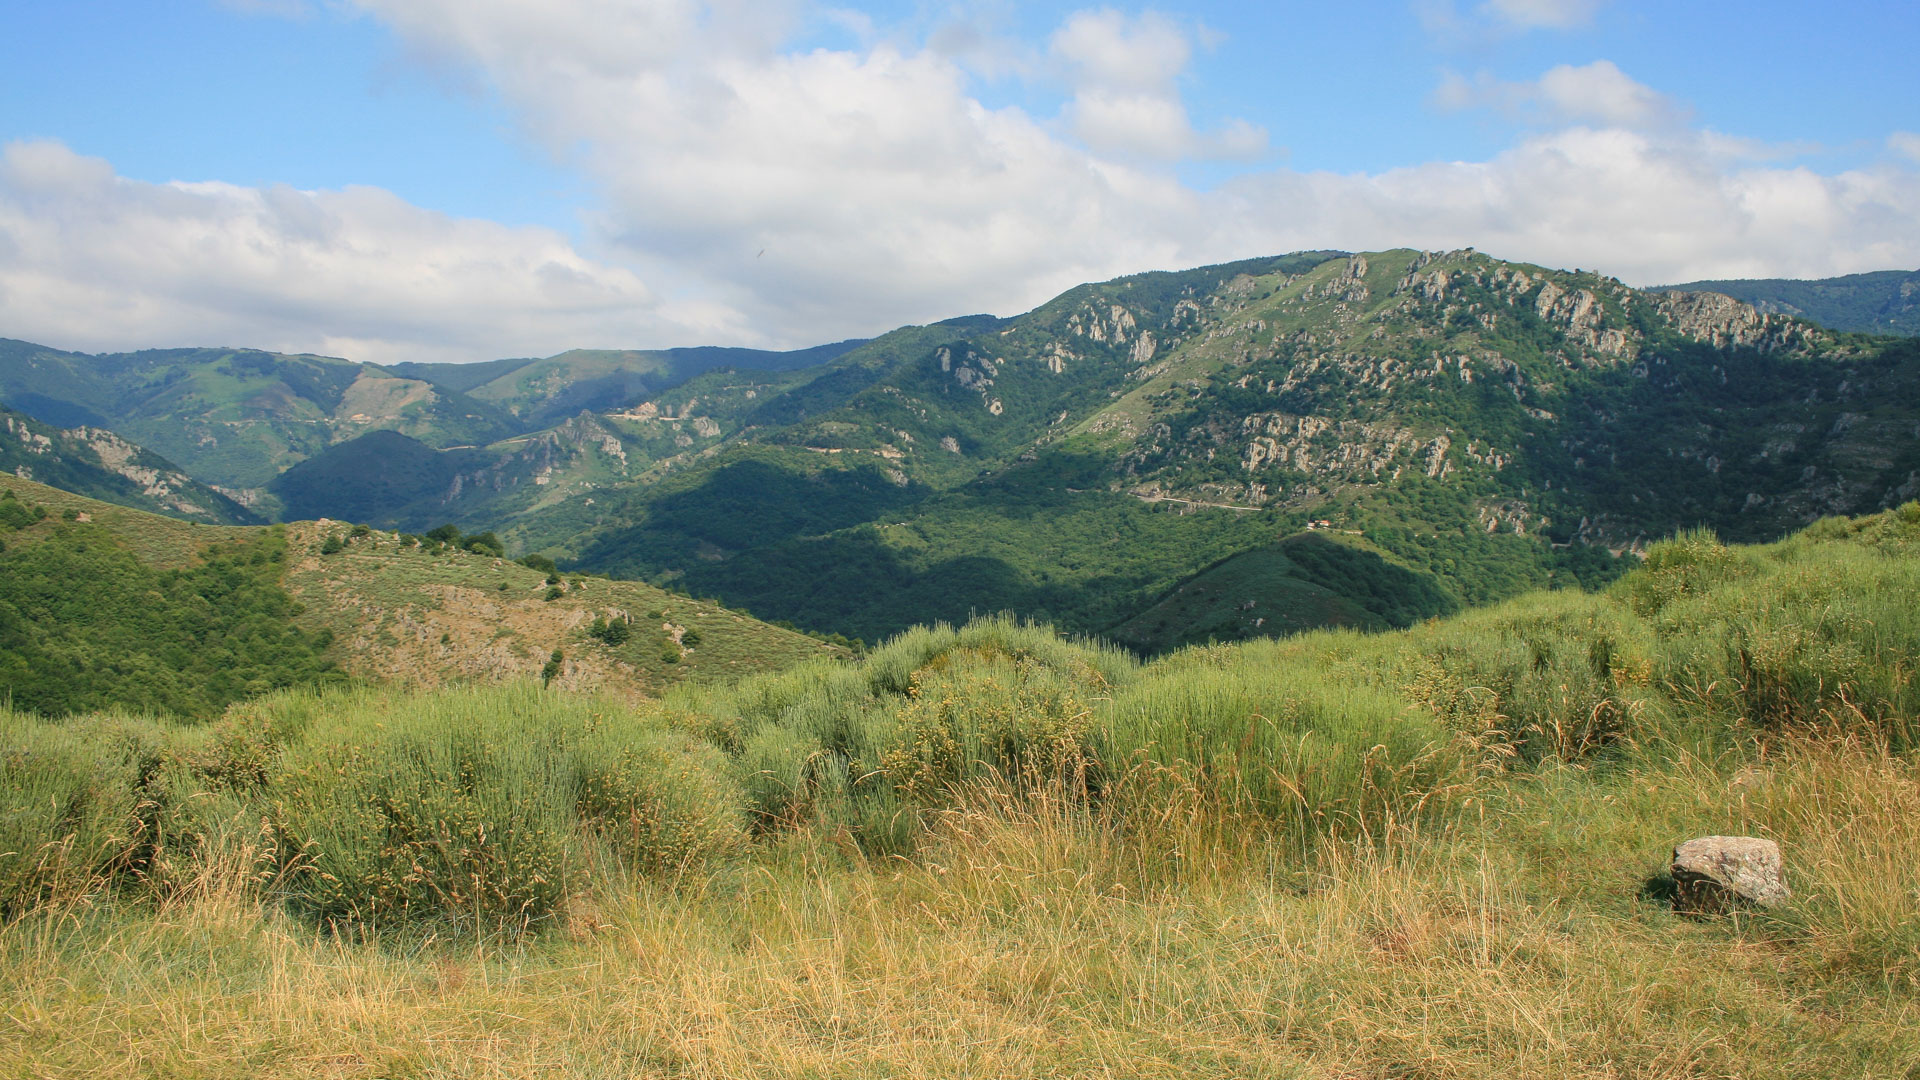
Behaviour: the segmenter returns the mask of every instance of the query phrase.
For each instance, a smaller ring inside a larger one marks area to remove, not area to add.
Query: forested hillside
[[[227,496],[193,479],[171,462],[103,428],[85,427],[61,429],[0,405],[0,471],[96,499],[194,521],[215,524],[259,524],[259,517]]]
[[[0,692],[16,710],[50,716],[113,708],[183,717],[210,718],[234,701],[289,687],[317,685],[339,677],[325,653],[331,638],[296,625],[301,609],[279,584],[288,550],[283,529],[218,531],[179,554],[184,565],[160,566],[141,558],[110,526],[71,506],[53,511],[34,499],[33,486],[15,483],[0,486],[0,679]]]
[[[0,696],[18,710],[48,716],[115,708],[207,722],[234,704],[277,690],[355,681],[401,688],[538,678],[556,689],[589,689],[628,701],[654,697],[681,683],[699,684],[782,668],[811,657],[845,655],[849,648],[755,621],[716,605],[638,583],[560,574],[545,560],[508,561],[492,535],[463,536],[455,530],[405,537],[332,521],[237,529],[203,526],[102,503],[0,473]]]
[[[1776,279],[1738,279],[1701,281],[1660,288],[1681,291],[1707,291],[1725,294],[1766,312],[1800,316],[1835,330],[1883,334],[1920,335],[1920,271],[1883,271],[1814,280]]]

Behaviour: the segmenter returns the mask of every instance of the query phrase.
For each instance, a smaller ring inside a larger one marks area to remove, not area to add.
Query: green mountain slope
[[[1756,307],[1759,311],[1803,317],[1834,330],[1884,334],[1920,335],[1920,271],[1882,271],[1823,279],[1742,279],[1702,281],[1658,288],[1662,290],[1719,292]]]
[[[0,475],[0,695],[12,708],[48,715],[112,708],[210,719],[233,701],[289,686],[311,685],[338,677],[326,653],[330,638],[297,624],[298,606],[279,583],[287,546],[282,531],[196,527],[81,498],[7,475]]]
[[[94,355],[66,352],[30,343],[0,339],[0,401],[50,424],[106,427],[170,459],[197,479],[218,487],[243,503],[271,511],[264,488],[277,473],[331,445],[373,430],[396,430],[434,445],[486,443],[514,432],[513,419],[494,407],[418,379],[402,378],[376,366],[323,357],[225,349],[182,349]]]
[[[573,350],[543,359],[505,360],[473,365],[407,363],[393,366],[395,374],[421,379],[501,407],[529,428],[545,427],[585,411],[612,412],[633,406],[702,374],[722,368],[771,372],[795,370],[822,364],[858,346],[861,341],[848,341],[785,352],[739,348],[701,347],[654,350]]]
[[[192,479],[170,462],[106,430],[92,427],[58,428],[0,406],[0,471],[108,502],[198,522],[214,524],[258,524],[260,519],[238,503]]]
[[[1314,519],[1360,533],[1385,564],[1417,574],[1456,603],[1477,603],[1555,582],[1599,582],[1619,571],[1615,555],[1684,526],[1707,523],[1736,538],[1770,538],[1822,515],[1871,510],[1909,498],[1920,474],[1915,357],[1911,343],[1838,335],[1711,294],[1640,293],[1604,277],[1501,262],[1479,254],[1401,251],[1329,258],[1326,253],[1085,285],[1016,320],[968,320],[889,333],[756,405],[737,434],[659,472],[660,479],[572,500],[569,537],[551,548],[586,565],[679,582],[765,614],[870,637],[919,621],[1011,607],[1085,632],[1117,632],[1192,573],[1298,532]],[[1204,627],[1168,625],[1164,641],[1187,640]]]
[[[0,698],[18,709],[50,715],[114,707],[210,720],[230,703],[275,689],[356,678],[404,687],[541,678],[568,688],[595,689],[631,699],[657,696],[671,686],[776,670],[814,656],[844,655],[840,647],[644,584],[573,576],[554,586],[548,573],[477,551],[324,522],[240,528],[201,525],[116,506],[0,472]],[[595,620],[621,623],[620,633],[595,635]]]
[[[1320,624],[1383,626],[1540,587],[1608,581],[1650,540],[1701,523],[1742,541],[1772,538],[1824,515],[1869,512],[1920,495],[1920,342],[1836,332],[1711,292],[1637,291],[1609,278],[1498,260],[1467,251],[1310,252],[1078,286],[1021,317],[968,316],[800,354],[577,352],[453,371],[425,365],[367,376],[504,417],[488,436],[457,441],[446,424],[338,424],[257,494],[292,511],[417,532],[447,521],[586,568],[668,584],[799,625],[873,639],[919,622],[1008,609],[1152,650],[1187,641]],[[40,360],[43,397],[97,411],[110,405],[74,392],[59,365]],[[1275,606],[1274,617],[1233,615],[1247,601]]]

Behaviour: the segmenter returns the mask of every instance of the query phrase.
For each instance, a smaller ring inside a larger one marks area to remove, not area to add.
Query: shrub
[[[449,690],[397,700],[370,691],[325,698],[321,717],[299,729],[284,750],[266,790],[287,879],[286,898],[295,911],[344,928],[425,921],[449,923],[473,930],[519,932],[552,920],[587,882],[589,841],[603,842],[612,853],[643,872],[680,880],[739,849],[744,837],[741,796],[712,751],[616,704],[541,693],[530,685]]]
[[[338,534],[328,534],[323,541],[318,552],[323,555],[331,555],[342,551],[344,547],[344,542]]]
[[[1150,820],[1172,799],[1194,792],[1208,812],[1246,821],[1252,833],[1304,853],[1321,835],[1376,835],[1387,825],[1412,818],[1432,805],[1430,796],[1469,775],[1457,740],[1442,725],[1406,713],[1397,694],[1332,678],[1313,668],[1256,664],[1214,666],[1202,649],[1194,654],[1178,654],[1134,685],[1117,693],[1093,740],[1097,755],[1114,777],[1109,797],[1125,815]]]
[[[579,819],[623,859],[641,872],[673,882],[743,853],[746,841],[742,791],[728,776],[726,759],[712,746],[699,744],[684,734],[665,732],[615,732],[603,728],[589,734],[578,747],[581,772],[576,809]]]
[[[0,711],[0,918],[13,918],[43,903],[70,899],[144,867],[151,857],[155,805],[147,789],[162,760],[157,734],[142,722],[105,717],[85,723],[53,724],[8,709]]]
[[[1058,671],[1029,658],[1017,659],[995,650],[963,649],[946,653],[912,676],[906,701],[896,709],[891,733],[878,762],[887,779],[904,798],[921,805],[946,803],[955,785],[992,775],[1023,791],[1065,779],[1080,787],[1086,778],[1092,711],[1070,673]]]
[[[1530,762],[1553,758],[1571,761],[1587,756],[1633,732],[1649,703],[1655,646],[1646,626],[1623,605],[1608,597],[1564,591],[1532,594],[1493,608],[1464,614],[1444,624],[1417,630],[1393,642],[1395,675],[1408,699],[1448,726],[1469,737],[1495,758],[1516,754]]]
[[[1641,567],[1621,580],[1615,587],[1639,615],[1651,615],[1683,597],[1700,595],[1716,584],[1751,573],[1755,569],[1749,553],[1722,545],[1711,530],[1695,528],[1654,544],[1648,550]]]

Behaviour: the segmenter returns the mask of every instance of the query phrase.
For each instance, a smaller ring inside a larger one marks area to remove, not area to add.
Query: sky
[[[570,348],[651,348],[703,344],[796,348],[974,312],[1015,315],[1080,282],[1307,249],[1475,248],[1506,259],[1605,272],[1637,285],[1726,277],[1813,277],[1920,266],[1920,13],[1912,1],[1803,3],[1786,0],[1386,0],[1365,4],[1189,0],[1146,6],[993,0],[239,0],[6,0],[0,7],[0,335],[88,352],[207,344],[315,352],[381,363],[549,355]]]

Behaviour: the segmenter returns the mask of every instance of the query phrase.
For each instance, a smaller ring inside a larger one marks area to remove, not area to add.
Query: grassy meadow
[[[1154,661],[1002,618],[907,632],[857,660],[824,658],[726,684],[684,684],[641,706],[526,683],[421,693],[353,687],[269,694],[198,726],[105,712],[54,722],[0,713],[0,1074],[26,1076],[582,1076],[1909,1077],[1920,1062],[1920,687],[1920,504],[1864,519],[1831,519],[1770,547],[1729,547],[1700,532],[1669,539],[1605,592],[1545,592],[1392,632],[1326,631],[1275,641],[1184,649]],[[1674,913],[1664,866],[1674,843],[1715,832],[1779,840],[1794,898],[1783,907],[1702,919]]]

